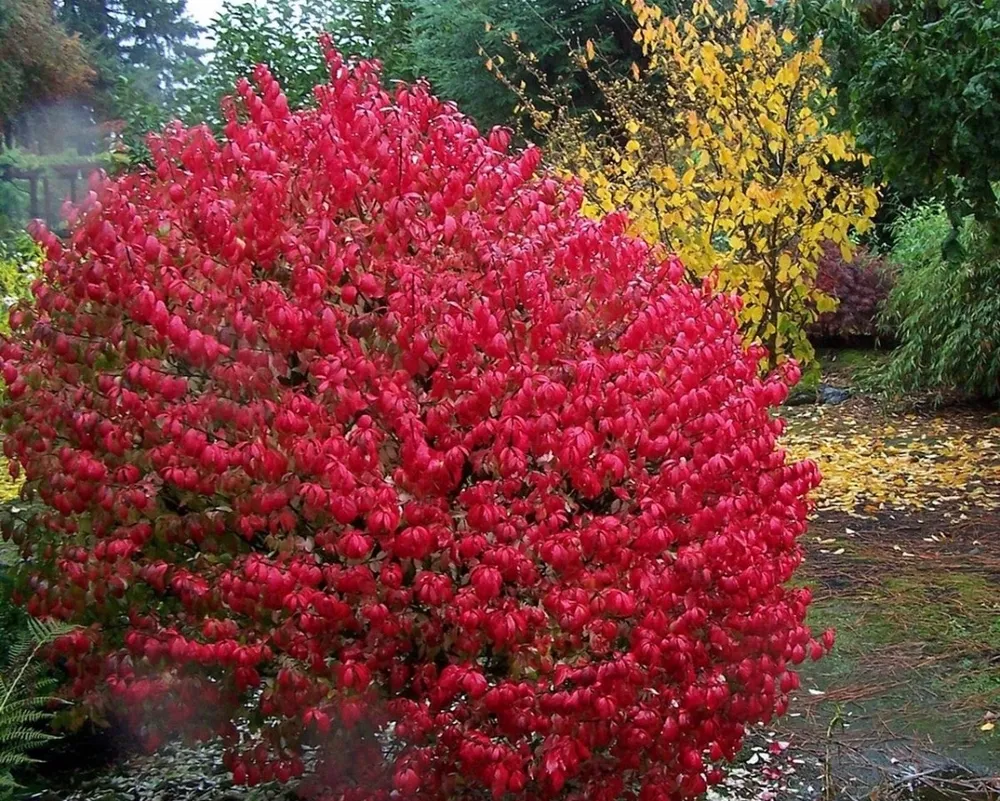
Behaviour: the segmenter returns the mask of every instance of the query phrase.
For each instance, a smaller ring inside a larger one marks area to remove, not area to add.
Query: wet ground
[[[805,546],[807,557],[797,579],[815,590],[810,622],[818,629],[835,626],[839,635],[833,654],[805,669],[803,687],[776,733],[790,743],[790,754],[820,763],[817,799],[968,799],[978,801],[1000,797],[1000,644],[1000,420],[984,410],[899,411],[860,398],[836,407],[806,407],[789,410],[787,444],[794,454],[818,459],[826,477]]]

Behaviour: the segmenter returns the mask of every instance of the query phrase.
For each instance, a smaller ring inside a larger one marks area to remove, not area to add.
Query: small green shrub
[[[30,295],[30,288],[40,268],[41,252],[36,243],[25,234],[21,234],[8,241],[0,241],[0,333],[6,334],[10,332],[8,314],[10,309],[16,302]],[[0,500],[8,500],[8,495],[4,487],[0,487]],[[4,468],[4,477],[0,479],[1,484],[7,476]]]
[[[900,266],[895,288],[891,291],[881,324],[895,333],[899,343],[884,378],[888,387],[898,391],[926,390],[959,392],[966,395],[992,398],[1000,394],[1000,255],[981,224],[969,217],[962,224],[958,233],[964,256],[957,263],[942,256],[942,246],[953,229],[942,204],[932,203],[917,207],[901,216],[894,226],[895,243],[890,259]]]

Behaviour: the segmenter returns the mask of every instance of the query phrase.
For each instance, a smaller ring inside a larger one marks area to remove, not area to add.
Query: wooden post
[[[53,214],[51,188],[48,174],[43,174],[42,178],[44,213],[44,217],[46,224],[49,228],[55,228],[56,224],[55,214]]]
[[[32,219],[39,218],[38,189],[38,173],[32,173],[29,177],[30,216]]]

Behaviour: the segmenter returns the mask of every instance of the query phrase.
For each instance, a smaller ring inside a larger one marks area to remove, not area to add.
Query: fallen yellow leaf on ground
[[[816,494],[819,507],[852,513],[862,510],[869,515],[884,509],[927,508],[944,501],[958,501],[962,508],[1000,509],[1000,454],[992,444],[1000,432],[1000,426],[973,413],[949,411],[932,417],[915,414],[899,415],[889,418],[881,412],[859,406],[851,409],[832,407],[790,410],[784,415],[789,423],[784,442],[789,454],[796,459],[809,458],[817,462],[825,478]]]

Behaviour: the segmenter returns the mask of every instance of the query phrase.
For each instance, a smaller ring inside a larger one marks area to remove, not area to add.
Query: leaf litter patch
[[[792,459],[814,459],[825,477],[815,497],[820,510],[839,510],[854,516],[871,516],[887,509],[979,508],[1000,509],[1000,422],[968,410],[945,410],[933,416],[911,412],[894,415],[861,400],[835,407],[791,408],[782,411],[788,425],[783,441]]]
[[[837,627],[839,641],[828,658],[806,668],[802,690],[791,702],[791,714],[780,722],[779,730],[800,754],[817,758],[823,766],[820,799],[900,799],[985,801],[1000,798],[1000,679],[1000,428],[996,420],[968,410],[943,410],[934,414],[893,414],[858,399],[837,408],[787,409],[786,447],[793,458],[814,458],[825,475],[816,496],[817,510],[804,543],[805,563],[796,579],[812,587],[816,598],[809,621],[814,628]]]

